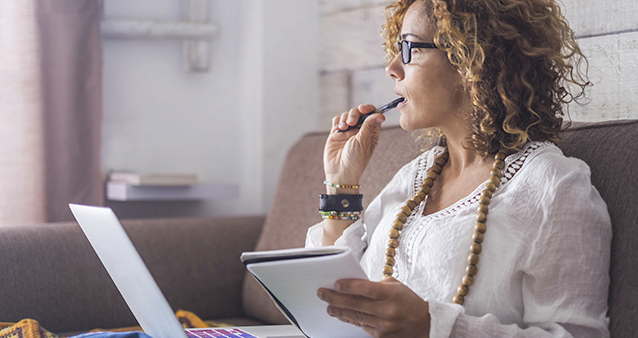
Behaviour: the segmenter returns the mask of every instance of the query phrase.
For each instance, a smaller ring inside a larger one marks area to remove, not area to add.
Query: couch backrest
[[[635,262],[633,254],[638,247],[638,178],[637,174],[638,160],[638,119],[597,123],[576,123],[565,134],[564,141],[559,145],[566,155],[582,159],[589,165],[592,173],[592,183],[597,188],[607,205],[611,217],[613,232],[610,269],[611,283],[609,296],[610,336],[617,338],[636,337],[634,325],[638,317],[638,266]]]
[[[638,242],[638,227],[636,223],[638,218],[638,179],[634,172],[638,164],[635,156],[638,152],[638,143],[632,139],[638,135],[638,121],[627,120],[598,123],[574,123],[564,135],[564,140],[559,145],[567,155],[579,158],[588,163],[592,172],[592,181],[606,202],[612,219],[614,237],[612,242],[611,283],[609,299],[611,321],[610,326],[613,337],[633,337],[632,323],[638,316],[638,288],[635,282],[638,278],[638,265],[632,262],[632,250]],[[324,191],[323,180],[322,152],[327,133],[312,133],[304,136],[290,151],[284,165],[278,189],[256,249],[261,250],[289,248],[303,246],[307,228],[320,221],[317,209],[318,203],[317,195]],[[417,137],[414,133],[406,132],[397,127],[389,127],[382,131],[378,147],[361,181],[364,204],[368,203],[389,181],[397,170],[420,152],[421,145],[415,141]],[[247,276],[244,281],[243,298],[245,313],[268,323],[286,323],[286,321],[252,277]]]

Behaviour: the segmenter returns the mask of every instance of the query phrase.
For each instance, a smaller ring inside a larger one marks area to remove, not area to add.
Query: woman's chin
[[[405,120],[404,115],[402,115],[399,121],[399,124],[402,129],[408,131],[413,131],[418,129],[419,128],[415,128],[413,123],[409,123],[411,122],[406,119]]]

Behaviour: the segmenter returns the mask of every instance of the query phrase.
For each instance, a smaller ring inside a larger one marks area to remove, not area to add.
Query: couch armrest
[[[109,328],[136,325],[134,318],[78,226],[75,222],[15,227],[0,227],[0,321],[17,321],[24,318],[33,318],[50,331],[59,333],[97,328]],[[241,252],[253,250],[264,221],[264,216],[243,216],[211,218],[136,220],[123,221],[124,227],[173,309],[182,309],[191,311],[203,318],[239,317],[244,315],[241,305],[241,286],[246,271],[238,258]]]

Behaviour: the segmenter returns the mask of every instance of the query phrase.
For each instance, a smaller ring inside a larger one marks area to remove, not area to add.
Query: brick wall
[[[321,112],[319,130],[329,129],[331,118],[361,103],[383,104],[395,98],[393,91],[394,82],[384,73],[385,61],[381,45],[383,41],[379,34],[383,19],[383,8],[392,1],[382,0],[321,0],[320,40],[321,80]],[[567,18],[578,37],[578,41],[590,64],[589,75],[594,85],[589,92],[589,104],[582,106],[573,103],[569,108],[570,115],[574,121],[595,121],[638,118],[638,111],[635,107],[638,103],[638,0],[614,0],[603,2],[595,0],[563,0]],[[398,124],[398,114],[389,113],[387,124]]]

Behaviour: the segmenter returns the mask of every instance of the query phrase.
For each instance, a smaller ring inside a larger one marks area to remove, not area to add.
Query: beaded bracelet
[[[327,185],[335,188],[354,189],[358,189],[362,186],[358,185],[343,185],[327,182],[329,181],[324,181],[324,185]]]
[[[322,218],[325,219],[346,220],[352,220],[357,221],[360,217],[361,212],[359,211],[344,212],[328,211],[321,211]]]

